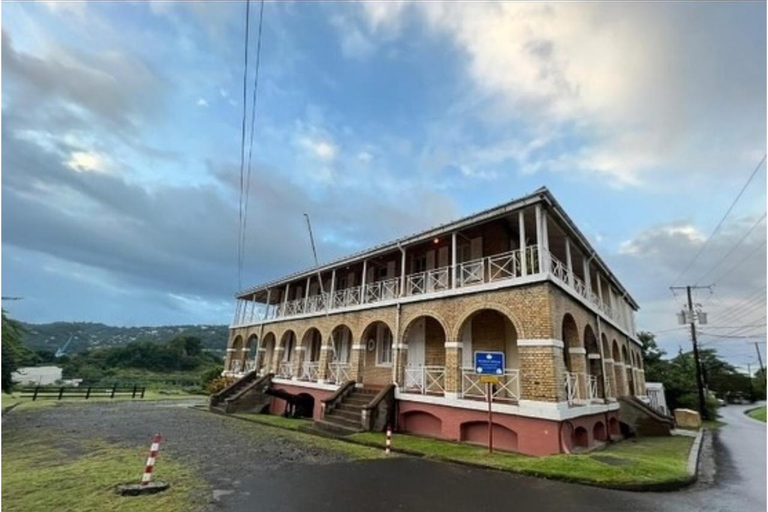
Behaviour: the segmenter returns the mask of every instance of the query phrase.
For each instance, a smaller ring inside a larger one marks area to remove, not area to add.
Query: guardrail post
[[[132,394],[132,399],[135,398],[137,390],[137,385],[134,384]]]
[[[86,400],[90,398],[89,397],[91,392],[91,386],[89,386],[87,390],[87,392],[85,398]]]
[[[114,399],[115,393],[117,388],[117,384],[114,384],[111,393],[111,399]]]
[[[141,396],[142,400],[144,398],[145,390],[147,388],[143,387],[142,386],[141,392]]]
[[[35,401],[37,397],[39,388],[39,384],[37,387],[36,385],[33,396],[33,401]]]
[[[62,387],[61,387],[59,391],[58,400],[61,400],[63,396],[64,390],[66,388]]]

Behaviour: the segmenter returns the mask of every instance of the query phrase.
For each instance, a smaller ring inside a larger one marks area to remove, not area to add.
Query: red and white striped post
[[[390,426],[387,426],[386,435],[386,446],[385,450],[386,454],[391,454],[391,450],[392,430]]]
[[[145,471],[142,477],[141,486],[146,486],[150,483],[152,476],[153,468],[158,454],[160,443],[162,439],[160,434],[156,434],[153,440],[151,447],[149,456],[146,463]]]

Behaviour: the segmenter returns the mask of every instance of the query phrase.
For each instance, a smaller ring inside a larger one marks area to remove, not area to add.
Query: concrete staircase
[[[364,431],[363,420],[363,409],[367,405],[376,397],[380,390],[375,388],[356,388],[341,399],[331,410],[327,410],[323,418],[315,421],[314,424],[315,429],[319,429],[333,435],[347,435]]]
[[[649,406],[636,397],[627,395],[618,399],[620,407],[619,412],[619,419],[622,426],[622,434],[632,434],[644,436],[669,436],[676,425],[673,417],[665,415]]]
[[[229,414],[236,412],[253,412],[260,413],[265,411],[271,404],[272,397],[263,392],[271,386],[272,374],[259,376],[254,372],[249,372],[240,379],[217,393],[211,396],[209,407],[212,411]]]

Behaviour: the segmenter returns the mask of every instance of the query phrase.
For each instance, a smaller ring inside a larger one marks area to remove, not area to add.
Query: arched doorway
[[[615,388],[614,392],[616,397],[624,396],[625,392],[623,388],[624,383],[621,353],[617,342],[614,338],[612,342],[612,352],[614,363]]]
[[[571,354],[571,349],[580,347],[578,328],[574,319],[571,314],[566,314],[563,318],[561,331],[564,345],[563,350],[563,360],[565,368],[565,379],[563,383],[565,390],[568,402],[578,401],[582,399],[586,393],[586,383],[583,381],[586,376],[582,374],[583,368],[575,366],[573,361],[576,356]]]
[[[283,335],[281,339],[280,345],[283,349],[282,359],[278,369],[277,375],[284,378],[290,378],[293,373],[293,361],[295,349],[296,337],[294,331],[288,330]]]
[[[229,371],[236,373],[242,372],[243,343],[243,339],[241,335],[237,335],[234,340],[231,347],[232,351],[229,360]]]
[[[313,327],[306,331],[302,340],[302,364],[300,370],[300,376],[301,380],[314,381],[318,379],[319,364],[320,354],[322,346],[322,336],[319,330]]]
[[[245,350],[243,352],[243,365],[244,371],[249,372],[256,369],[256,362],[259,346],[258,336],[256,334],[252,334],[248,339],[245,346]]]
[[[408,346],[407,359],[404,376],[403,391],[427,394],[445,394],[445,351],[446,333],[439,321],[429,316],[422,316],[413,320],[406,328],[404,339]]]
[[[505,353],[505,371],[494,391],[494,399],[505,400],[518,400],[520,396],[519,355],[517,343],[518,335],[513,323],[507,316],[500,312],[492,309],[482,309],[474,313],[464,321],[459,330],[459,338],[463,345],[461,389],[462,396],[469,398],[485,398],[485,388],[474,368],[474,351],[498,351]]]
[[[331,339],[332,354],[329,366],[328,378],[331,383],[340,384],[350,380],[350,360],[352,344],[352,333],[350,328],[345,325],[340,325],[332,330]]]
[[[587,359],[588,387],[588,398],[595,398],[600,397],[605,398],[605,392],[603,380],[602,359],[601,361],[600,349],[594,332],[591,326],[587,325],[584,331],[584,340]]]
[[[264,337],[263,344],[264,353],[261,362],[261,366],[259,369],[261,374],[265,374],[273,371],[273,362],[276,342],[274,334],[270,332]]]
[[[383,386],[392,383],[393,379],[392,369],[394,356],[393,343],[394,338],[391,330],[387,324],[381,321],[375,321],[365,329],[361,340],[365,347],[365,352],[362,376],[363,381],[366,385],[379,386]]]
[[[622,347],[622,353],[623,361],[625,364],[625,378],[627,383],[627,387],[629,395],[635,395],[634,388],[634,360],[633,353],[630,351],[628,354],[626,345]]]

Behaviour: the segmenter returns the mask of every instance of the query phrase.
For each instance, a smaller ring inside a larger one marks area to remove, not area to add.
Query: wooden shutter
[[[441,247],[438,252],[438,267],[444,267],[449,265],[449,247]]]
[[[429,250],[426,254],[426,268],[427,270],[431,270],[435,268],[435,251],[433,250]]]
[[[483,255],[483,241],[482,237],[472,238],[470,245],[471,246],[470,251],[471,252],[470,256],[471,260],[475,260],[481,258]]]

